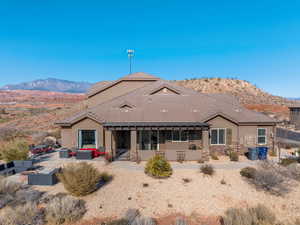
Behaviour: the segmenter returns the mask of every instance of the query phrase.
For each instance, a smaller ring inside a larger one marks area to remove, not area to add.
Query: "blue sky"
[[[206,76],[233,77],[248,80],[271,93],[289,97],[300,97],[300,1],[255,0],[249,1],[233,0],[197,1],[169,0],[133,1],[99,1],[30,0],[22,1],[18,0],[0,1],[0,85],[50,77],[79,81],[89,81],[112,80],[128,73],[128,60],[126,54],[126,48],[132,48],[136,51],[133,70],[148,72],[166,79],[180,79]]]

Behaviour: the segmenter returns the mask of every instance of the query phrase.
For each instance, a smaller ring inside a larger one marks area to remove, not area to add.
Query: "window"
[[[139,136],[140,150],[159,150],[159,131],[155,130],[144,130],[142,131],[138,131]]]
[[[172,133],[172,141],[175,142],[187,142],[189,139],[189,131],[187,130],[173,130]]]
[[[94,130],[79,130],[79,137],[78,144],[79,148],[97,148],[96,137],[96,131]]]
[[[195,141],[196,140],[201,140],[202,138],[202,131],[200,130],[190,130],[189,133],[189,140]]]
[[[211,144],[214,145],[225,145],[225,141],[226,131],[225,133],[226,129],[224,128],[213,128],[215,129],[211,129]]]
[[[258,128],[257,131],[257,142],[259,145],[263,145],[267,144],[267,141],[266,128]]]

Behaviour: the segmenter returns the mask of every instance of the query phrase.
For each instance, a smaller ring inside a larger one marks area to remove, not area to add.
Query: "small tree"
[[[2,159],[7,162],[10,162],[14,160],[24,160],[28,159],[29,147],[28,143],[23,139],[16,139],[11,141],[10,141],[0,146],[0,154]]]

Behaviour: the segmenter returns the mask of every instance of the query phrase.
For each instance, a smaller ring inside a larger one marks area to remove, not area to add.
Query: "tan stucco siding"
[[[149,81],[142,80],[144,81],[134,80],[136,81],[122,81],[111,87],[95,95],[88,98],[87,101],[89,107],[95,106],[96,105],[107,101],[114,98],[125,94],[142,87],[154,81],[149,80]]]
[[[78,131],[81,130],[96,130],[97,134],[97,147],[103,146],[103,128],[100,124],[93,120],[88,118],[87,118],[80,121],[75,124],[70,128],[62,128],[62,146],[67,148],[78,147]]]
[[[234,123],[220,116],[218,116],[206,122],[209,124],[210,124],[210,129],[217,128],[230,128],[232,131],[232,143],[236,143],[238,140],[238,126]],[[210,145],[210,140],[209,143]]]
[[[267,142],[266,146],[272,147],[273,145],[273,139],[274,135],[273,132],[274,126],[261,126],[255,125],[253,126],[240,126],[239,130],[240,136],[239,141],[240,139],[240,144],[247,147],[252,147],[257,145],[257,129],[260,128],[266,128],[267,130]]]
[[[67,128],[63,127],[61,130],[62,146],[66,148],[71,148],[73,147],[72,142],[72,130],[71,128]]]

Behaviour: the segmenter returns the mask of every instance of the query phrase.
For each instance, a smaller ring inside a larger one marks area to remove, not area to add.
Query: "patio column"
[[[130,146],[130,159],[133,160],[137,160],[137,131],[135,130],[131,130],[130,133],[130,141],[131,139]]]
[[[113,155],[112,148],[112,131],[108,130],[105,130],[105,144],[106,152],[107,152]]]
[[[202,138],[203,140],[202,139],[203,143],[203,150],[208,151],[209,151],[209,131],[207,130],[203,130],[202,136],[203,134]]]

